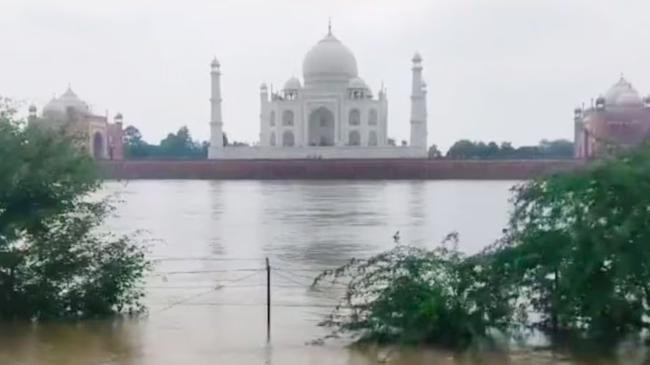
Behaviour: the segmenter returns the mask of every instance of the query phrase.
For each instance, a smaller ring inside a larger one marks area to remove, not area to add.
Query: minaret
[[[220,65],[216,57],[211,64],[211,96],[210,101],[211,105],[211,109],[210,132],[211,130],[210,146],[208,156],[209,159],[214,159],[218,158],[222,155],[222,151],[224,147],[223,142],[223,126],[221,108],[221,102],[220,71]]]
[[[28,123],[34,123],[37,119],[37,107],[34,105],[30,105],[28,109]]]
[[[421,148],[427,151],[427,121],[426,98],[426,86],[422,79],[422,58],[419,53],[416,53],[412,60],[413,63],[412,74],[411,117],[410,119],[411,127],[410,146]]]
[[[269,133],[268,129],[269,127],[267,122],[268,118],[268,109],[269,99],[268,88],[266,84],[262,83],[260,87],[260,145],[268,145],[268,137]]]

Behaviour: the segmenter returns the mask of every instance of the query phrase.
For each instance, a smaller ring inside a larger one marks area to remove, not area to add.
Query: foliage
[[[493,251],[493,266],[505,276],[511,278],[513,287],[519,288],[520,301],[542,317],[528,321],[530,325],[558,335],[563,332],[577,333],[583,337],[599,340],[620,339],[629,334],[636,334],[649,327],[650,279],[650,176],[650,148],[646,147],[614,159],[601,161],[587,170],[535,180],[518,187],[509,230],[503,240]]]
[[[124,151],[127,158],[135,159],[148,157],[151,153],[151,146],[146,143],[142,138],[142,136],[139,130],[133,126],[127,126],[124,130],[123,137],[123,141]]]
[[[464,139],[454,143],[446,153],[446,157],[452,159],[482,159],[486,160],[505,159],[569,159],[573,158],[573,143],[566,140],[553,140],[555,141],[542,140],[538,146],[523,146],[515,148],[508,142],[502,142],[500,146],[493,142],[486,143],[482,142],[474,142]]]
[[[132,126],[128,126],[124,132],[124,145],[127,158],[132,159],[206,159],[209,145],[208,141],[200,143],[192,139],[189,129],[185,126],[181,127],[176,133],[170,133],[161,141],[159,145],[151,145],[142,140],[141,134],[139,130]],[[225,136],[223,140],[227,141]]]
[[[232,144],[229,140],[226,134],[227,133],[223,133],[223,144],[224,146],[239,147],[245,147],[249,146],[249,144],[244,142],[232,141]]]
[[[436,144],[432,144],[428,151],[428,158],[431,159],[437,159],[442,158],[442,153],[438,148]]]
[[[87,196],[99,188],[94,162],[75,140],[56,130],[47,130],[33,126],[26,126],[15,120],[15,113],[6,102],[0,106],[0,184],[0,319],[22,318],[27,319],[81,318],[104,316],[119,312],[130,312],[140,309],[139,299],[142,295],[139,284],[148,266],[141,248],[126,237],[116,237],[98,230],[111,209],[106,201],[92,202]]]
[[[467,260],[454,248],[450,249],[444,246],[431,251],[413,247],[399,245],[393,249],[364,260],[353,259],[347,264],[334,270],[327,271],[315,278],[314,287],[328,281],[335,283],[343,280],[347,282],[346,291],[342,301],[321,325],[332,327],[335,335],[350,333],[357,336],[359,341],[420,343],[434,344],[455,347],[464,347],[487,338],[490,329],[504,329],[508,326],[509,310],[508,301],[500,290],[494,290],[482,279],[489,276],[481,274],[485,268],[479,261]]]

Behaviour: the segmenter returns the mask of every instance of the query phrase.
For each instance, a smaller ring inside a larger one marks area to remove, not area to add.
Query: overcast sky
[[[209,138],[209,62],[216,55],[222,66],[222,81],[224,129],[231,139],[252,142],[259,138],[259,86],[263,81],[280,88],[291,75],[302,77],[302,61],[306,52],[326,34],[328,18],[332,17],[333,33],[356,54],[360,76],[375,90],[384,82],[389,99],[389,136],[407,140],[409,133],[409,105],[410,59],[416,50],[422,53],[425,79],[428,83],[429,141],[445,148],[458,139],[510,141],[517,145],[537,143],[541,138],[572,138],[572,108],[602,93],[623,74],[644,96],[650,92],[650,0],[613,0],[400,0],[256,0],[186,0],[182,1],[136,0],[0,0],[0,95],[34,103],[40,108],[54,95],[63,93],[68,83],[98,114],[123,112],[126,124],[134,124],[149,142],[157,142],[169,132],[187,124],[196,139]]]

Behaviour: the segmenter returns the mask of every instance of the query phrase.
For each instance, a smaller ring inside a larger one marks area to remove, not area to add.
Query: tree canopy
[[[567,140],[552,140],[554,141],[543,140],[536,146],[522,146],[515,149],[510,142],[503,142],[499,145],[494,142],[475,142],[465,139],[456,142],[450,147],[445,156],[450,159],[482,159],[486,160],[505,159],[569,159],[573,158],[573,143]]]
[[[207,158],[208,142],[199,142],[192,139],[189,129],[185,126],[181,127],[176,133],[170,133],[156,145],[149,144],[143,140],[140,131],[132,125],[125,128],[123,137],[126,159],[186,159],[190,160]]]
[[[77,141],[60,131],[27,126],[15,119],[15,112],[8,101],[4,100],[0,102],[0,176],[0,319],[37,319],[98,317],[126,311],[131,312],[141,309],[139,301],[142,294],[139,284],[148,266],[141,248],[128,237],[118,237],[98,231],[110,209],[108,201],[94,201],[88,196],[100,187],[93,160]]]
[[[525,296],[534,312],[541,314],[541,318],[531,319],[530,325],[550,333],[577,332],[587,337],[609,341],[650,328],[650,209],[650,148],[645,146],[640,149],[615,158],[600,161],[586,170],[554,176],[529,182],[516,188],[513,213],[507,234],[491,255],[495,269],[503,276],[513,280],[513,285],[530,292]]]

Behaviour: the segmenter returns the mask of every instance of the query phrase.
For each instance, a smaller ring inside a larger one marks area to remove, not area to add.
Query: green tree
[[[650,224],[650,148],[646,146],[639,150],[614,158],[602,161],[585,170],[535,180],[518,187],[509,232],[493,254],[494,266],[502,276],[510,278],[523,303],[529,303],[529,311],[541,314],[539,318],[531,319],[529,324],[553,334],[576,333],[583,337],[608,341],[617,340],[650,327]]]
[[[464,139],[454,143],[446,153],[446,157],[452,159],[484,159],[488,160],[503,159],[569,159],[573,158],[573,143],[566,140],[553,140],[555,141],[542,140],[538,146],[522,146],[515,149],[510,142],[502,142],[500,146],[495,142],[483,143],[485,142],[474,142]]]
[[[349,263],[334,270],[325,271],[314,280],[314,286],[345,283],[346,291],[341,302],[321,324],[333,329],[333,336],[346,333],[354,335],[361,342],[428,344],[442,345],[454,348],[462,348],[489,340],[489,330],[508,328],[511,308],[509,293],[494,285],[488,285],[484,278],[493,277],[482,272],[487,269],[481,260],[467,260],[454,247],[449,248],[445,245],[431,251],[409,246],[399,245],[390,250],[366,259],[352,259]],[[449,239],[455,243],[456,235],[450,235]]]
[[[125,155],[127,159],[135,159],[146,158],[150,156],[154,153],[153,147],[148,144],[143,140],[140,131],[136,127],[132,126],[128,126],[124,129],[123,138],[123,143]]]
[[[99,317],[121,312],[131,312],[141,309],[139,301],[142,295],[140,284],[148,265],[141,248],[128,237],[118,237],[98,231],[110,209],[107,201],[93,201],[88,196],[100,187],[93,161],[83,149],[78,147],[80,143],[65,135],[63,131],[46,130],[33,126],[26,126],[15,118],[15,112],[6,100],[0,102],[0,176],[0,319],[26,319],[77,318]]]
[[[542,140],[539,145],[540,149],[542,153],[547,158],[558,158],[560,159],[573,158],[574,154],[574,143],[570,141],[563,139],[549,141],[547,140]]]
[[[475,143],[474,143],[469,140],[464,139],[456,142],[450,147],[446,154],[446,158],[457,159],[468,159],[476,157],[476,147]]]
[[[438,148],[436,144],[434,144],[429,148],[428,153],[428,158],[431,159],[438,159],[442,157],[442,153],[441,152]]]
[[[158,155],[160,157],[166,158],[189,159],[203,159],[207,158],[207,150],[199,143],[192,140],[189,130],[186,126],[182,126],[176,133],[169,133],[165,139],[161,140]]]

